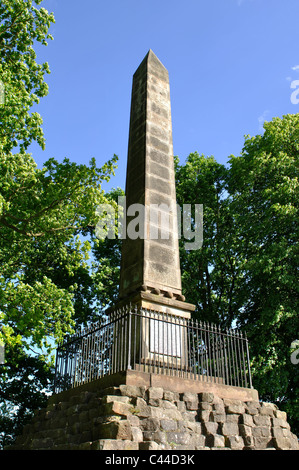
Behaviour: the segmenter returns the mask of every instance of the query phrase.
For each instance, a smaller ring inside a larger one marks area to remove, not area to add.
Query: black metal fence
[[[68,338],[58,347],[56,357],[55,382],[55,393],[101,378],[101,377],[130,369],[158,374],[172,375],[201,381],[214,382],[241,387],[252,388],[247,337],[240,331],[233,329],[222,331],[215,325],[158,312],[134,307],[115,312],[108,317]]]

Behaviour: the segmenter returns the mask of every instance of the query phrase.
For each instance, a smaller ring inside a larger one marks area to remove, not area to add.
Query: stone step
[[[84,392],[76,394],[67,401],[52,403],[46,408],[35,413],[34,417],[30,423],[24,427],[23,434],[17,438],[15,445],[10,448],[29,449],[52,449],[63,448],[92,450],[125,448],[139,449],[176,449],[180,450],[215,449],[261,449],[274,448],[278,450],[299,448],[297,437],[291,432],[286,414],[270,403],[246,402],[222,399],[210,393],[192,394],[187,392],[182,394],[165,391],[161,388],[132,386],[125,386],[105,388],[105,393],[94,393]]]

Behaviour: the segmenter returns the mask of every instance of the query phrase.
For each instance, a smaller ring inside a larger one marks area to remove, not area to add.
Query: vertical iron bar
[[[142,335],[142,330],[144,330],[144,327],[146,319],[144,318],[143,317],[143,310],[141,310],[140,315],[140,320],[139,337],[139,359],[140,369],[141,371],[141,366],[142,350],[143,346]],[[144,366],[145,368],[145,363]]]
[[[172,364],[171,347],[172,349],[171,340],[171,325],[169,325],[169,314],[166,314],[166,334],[167,348],[167,352],[168,370],[168,375],[172,375]]]
[[[238,357],[237,348],[236,344],[238,340],[238,332],[236,331],[234,331],[234,344],[235,362],[235,375],[237,386],[239,386],[240,385],[239,380],[238,361]]]
[[[211,366],[211,371],[212,381],[216,382],[215,381],[216,377],[216,365],[215,346],[215,336],[214,331],[215,333],[215,327],[213,323],[211,326],[211,349],[212,347],[211,353],[212,357]]]
[[[247,389],[247,381],[246,366],[244,352],[244,338],[242,332],[242,331],[240,332],[241,340],[240,338],[241,343],[241,347],[242,357],[241,361],[242,365],[242,371],[243,373],[244,381],[242,381],[242,386],[245,386]]]
[[[200,346],[199,350],[200,360],[200,369],[199,373],[200,377],[200,380],[204,380],[204,375],[203,358],[203,339],[202,334],[203,330],[202,328],[202,324],[200,321],[199,325],[200,329]]]
[[[238,336],[237,347],[239,360],[238,361],[239,365],[239,369],[240,381],[241,387],[243,387],[244,381],[243,374],[242,359],[241,352],[242,332],[238,332]]]
[[[234,347],[234,343],[233,330],[230,330],[231,349],[232,357],[232,385],[236,385],[235,367],[235,360]]]
[[[208,327],[208,325],[205,321],[204,323],[204,330],[205,346],[205,350],[206,366],[207,378],[207,382],[209,382],[210,381],[209,376],[209,353],[210,355],[209,348],[209,333],[207,329]],[[208,341],[207,338],[207,334],[208,336]]]
[[[199,325],[197,320],[195,323],[196,341],[196,347],[194,352],[194,356],[196,364],[197,364],[196,371],[196,377],[198,381],[200,377],[199,364],[199,357],[200,353],[199,344],[199,338],[198,334],[199,330]]]
[[[246,333],[245,334],[246,347],[247,359],[248,374],[249,382],[249,387],[252,388],[252,379],[251,374],[250,361],[249,354],[248,341]]]
[[[227,338],[228,361],[228,365],[229,377],[229,385],[234,385],[233,381],[232,366],[233,357],[231,353],[231,331],[229,328]]]

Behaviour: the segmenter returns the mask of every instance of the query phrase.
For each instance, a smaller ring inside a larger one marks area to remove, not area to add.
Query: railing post
[[[252,383],[251,370],[250,365],[249,350],[248,345],[248,341],[247,336],[245,331],[246,352],[247,354],[248,373],[249,383],[249,387],[252,388],[253,388]]]
[[[129,308],[128,319],[129,317],[128,336],[128,354],[127,365],[127,369],[131,369],[132,368],[131,365],[131,305]]]
[[[56,389],[57,389],[57,383],[58,367],[58,356],[60,351],[60,347],[58,345],[56,353],[55,365],[55,369],[54,386],[54,394],[58,393]]]

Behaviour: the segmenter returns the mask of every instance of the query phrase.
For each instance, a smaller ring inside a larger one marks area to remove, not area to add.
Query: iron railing
[[[134,307],[125,309],[115,312],[88,328],[79,331],[67,339],[57,348],[55,374],[55,393],[87,383],[105,376],[131,369],[150,373],[172,375],[201,381],[214,382],[241,387],[252,388],[247,337],[242,332],[234,329],[223,331],[216,325],[206,323],[154,311]]]

